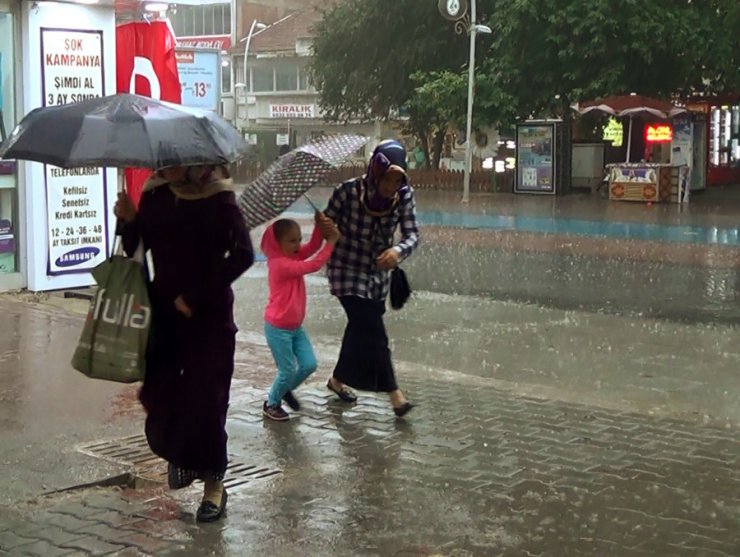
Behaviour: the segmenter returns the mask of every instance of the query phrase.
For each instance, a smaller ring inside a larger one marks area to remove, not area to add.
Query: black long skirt
[[[352,296],[339,297],[347,317],[348,321],[343,338],[339,358],[332,376],[347,386],[360,390],[376,392],[391,392],[398,389],[391,359],[388,338],[383,319],[386,307],[384,301],[373,300]]]
[[[182,470],[186,476],[202,478],[207,475],[223,477],[227,464],[227,435],[225,427],[233,368],[236,328],[226,320],[186,318],[171,310],[156,312],[153,320],[147,357],[147,372],[139,397],[147,413],[145,429],[150,447],[154,453]]]

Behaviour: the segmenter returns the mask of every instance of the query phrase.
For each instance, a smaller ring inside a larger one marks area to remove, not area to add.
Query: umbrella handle
[[[117,168],[117,193],[126,192],[125,170],[122,168]],[[122,235],[123,231],[124,224],[122,220],[117,218],[116,221],[115,234],[116,240]],[[115,252],[115,245],[114,250]]]
[[[303,196],[309,203],[314,210],[320,212],[320,211],[318,208],[304,192]]]

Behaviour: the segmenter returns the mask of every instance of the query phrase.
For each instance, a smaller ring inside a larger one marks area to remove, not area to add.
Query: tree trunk
[[[444,141],[446,133],[446,126],[441,126],[437,131],[434,136],[433,153],[433,159],[432,168],[436,170],[440,169],[440,162],[442,150],[444,145]]]
[[[429,137],[428,130],[424,130],[417,134],[417,135],[421,143],[422,148],[424,155],[425,162],[425,166],[428,167],[429,165],[430,158]]]

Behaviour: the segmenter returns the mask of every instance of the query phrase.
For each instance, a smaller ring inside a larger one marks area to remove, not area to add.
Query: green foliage
[[[494,34],[478,36],[474,126],[498,125],[504,128],[523,118],[560,116],[570,118],[572,102],[634,92],[662,98],[740,90],[740,0],[503,0],[478,0],[479,22],[489,24]],[[437,160],[443,137],[449,125],[463,130],[467,95],[468,37],[456,34],[453,25],[438,14],[437,3],[430,0],[342,0],[329,10],[316,29],[312,74],[328,118],[336,120],[386,118],[392,108],[406,107],[409,114],[407,129],[420,139],[427,155]]]
[[[460,82],[455,77],[467,60],[467,37],[456,34],[453,26],[438,14],[436,2],[413,0],[344,0],[327,12],[315,29],[314,54],[311,71],[314,84],[321,93],[321,105],[330,120],[345,121],[352,119],[368,120],[375,118],[386,119],[392,109],[408,108],[410,117],[408,127],[421,141],[429,161],[429,140],[447,127],[443,114],[450,112],[450,100],[464,115],[466,90],[455,100],[449,95]],[[423,85],[417,96],[416,87]],[[427,77],[435,81],[426,84]],[[441,102],[434,102],[438,95]]]
[[[466,39],[455,34],[453,27],[441,18],[437,11],[436,3],[413,0],[376,1],[358,0],[345,0],[326,12],[323,20],[316,27],[313,48],[312,78],[321,95],[321,103],[331,119],[342,120],[353,118],[386,118],[390,110],[406,105],[413,93],[412,73],[426,72],[460,68],[466,59]]]
[[[420,138],[427,158],[434,168],[438,167],[445,134],[450,125],[463,130],[466,107],[467,83],[466,73],[447,71],[439,72],[415,72],[410,76],[413,90],[411,97],[406,104],[409,114],[408,131]],[[432,147],[428,142],[429,135],[434,138]]]
[[[494,101],[490,104],[498,116],[525,118],[531,116],[569,115],[568,107],[573,101],[634,92],[664,98],[696,92],[711,92],[739,86],[738,52],[740,31],[740,3],[734,0],[568,0],[497,0],[489,24],[493,30],[493,39],[481,71],[500,88],[501,102],[514,101],[507,111]]]

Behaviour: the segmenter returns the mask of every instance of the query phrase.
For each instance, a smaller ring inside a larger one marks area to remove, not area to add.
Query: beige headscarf
[[[143,190],[148,191],[160,186],[167,185],[177,198],[188,200],[204,199],[224,191],[233,191],[233,182],[227,168],[223,166],[208,166],[202,165],[188,167],[186,181],[179,183],[170,183],[162,177],[160,173],[156,172],[144,183]],[[200,180],[192,177],[200,175]]]

